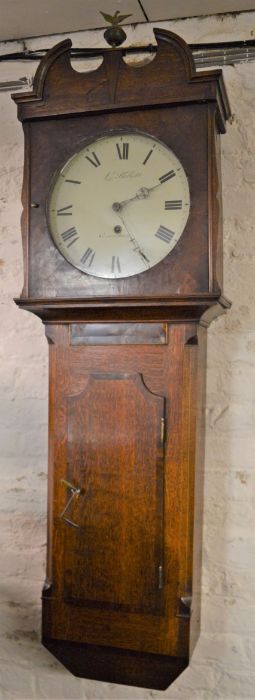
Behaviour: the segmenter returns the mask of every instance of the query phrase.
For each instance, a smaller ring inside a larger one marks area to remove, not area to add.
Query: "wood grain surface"
[[[188,665],[190,621],[189,601],[193,595],[193,647],[200,630],[201,544],[203,497],[204,402],[206,326],[230,305],[222,294],[222,221],[219,134],[224,132],[230,109],[220,69],[196,74],[190,49],[180,38],[168,31],[156,28],[157,53],[151,62],[136,68],[125,63],[123,49],[106,51],[98,70],[79,74],[70,64],[70,40],[65,40],[49,51],[37,70],[33,92],[13,95],[25,135],[22,230],[24,266],[24,287],[18,305],[43,319],[49,344],[49,469],[47,575],[43,591],[43,644],[77,676],[164,690]],[[47,224],[47,203],[53,180],[65,162],[90,140],[109,131],[122,129],[144,132],[166,144],[181,161],[189,182],[191,205],[189,218],[178,244],[159,264],[143,273],[124,279],[103,279],[83,273],[67,262],[55,247]]]

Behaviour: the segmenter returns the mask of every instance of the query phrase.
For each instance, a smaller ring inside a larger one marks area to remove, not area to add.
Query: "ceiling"
[[[98,0],[98,3],[93,0],[57,0],[0,0],[0,14],[1,18],[0,35],[0,40],[9,40],[77,31],[102,27],[106,24],[100,14],[100,9],[112,15],[117,10],[124,14],[133,15],[125,23],[138,23],[148,21],[159,21],[192,16],[231,12],[254,10],[254,0]]]

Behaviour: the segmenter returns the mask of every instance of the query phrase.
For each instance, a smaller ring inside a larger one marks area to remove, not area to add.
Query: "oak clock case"
[[[231,112],[220,70],[196,73],[190,49],[180,38],[168,31],[155,29],[157,52],[152,62],[138,67],[125,64],[122,49],[107,50],[98,69],[82,74],[71,68],[69,40],[60,43],[46,55],[36,73],[33,92],[14,96],[25,136],[22,231],[24,259],[24,287],[17,305],[36,314],[44,322],[49,346],[49,469],[47,574],[43,589],[42,642],[76,676],[164,690],[185,668],[200,632],[200,604],[206,326],[230,305],[222,294],[222,235],[219,137]]]

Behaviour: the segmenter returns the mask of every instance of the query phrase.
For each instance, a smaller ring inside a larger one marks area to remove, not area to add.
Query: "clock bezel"
[[[183,235],[189,220],[191,212],[192,204],[190,192],[191,189],[188,175],[180,159],[176,154],[172,147],[167,143],[156,137],[151,133],[144,130],[133,127],[125,126],[127,127],[111,128],[95,133],[87,138],[82,139],[79,143],[82,144],[81,148],[76,149],[70,157],[62,163],[55,172],[51,180],[48,194],[45,203],[45,213],[47,225],[50,236],[55,248],[67,263],[74,269],[88,276],[108,281],[115,280],[128,280],[129,278],[143,275],[149,272],[168,258],[178,245]],[[80,266],[74,264],[59,248],[54,238],[50,221],[50,205],[51,199],[55,186],[58,181],[63,169],[79,154],[92,144],[102,140],[108,137],[131,135],[138,135],[152,140],[170,152],[177,161],[181,168],[186,181],[189,204],[188,212],[186,220],[178,239],[173,247],[159,260],[147,269],[127,275],[110,276],[93,273]]]

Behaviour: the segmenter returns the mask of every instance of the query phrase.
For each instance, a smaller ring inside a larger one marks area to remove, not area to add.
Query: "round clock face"
[[[138,274],[150,269],[166,257],[178,242],[186,224],[190,208],[188,179],[180,162],[171,150],[162,143],[146,134],[129,131],[113,131],[96,139],[71,157],[57,175],[50,194],[47,208],[49,228],[55,244],[62,255],[75,267],[91,275],[106,278],[123,278]]]

